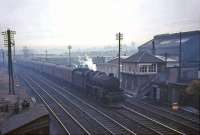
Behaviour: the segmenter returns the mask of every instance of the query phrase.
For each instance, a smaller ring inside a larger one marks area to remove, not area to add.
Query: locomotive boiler
[[[73,84],[74,84],[80,88],[84,89],[83,91],[89,96],[93,98],[99,102],[103,104],[105,104],[109,106],[115,106],[119,104],[120,102],[124,100],[123,90],[121,88],[120,90],[119,80],[112,74],[106,75],[106,73],[98,71],[93,71],[89,69],[83,69],[79,68],[81,69],[75,69],[73,72],[73,78],[72,80]]]

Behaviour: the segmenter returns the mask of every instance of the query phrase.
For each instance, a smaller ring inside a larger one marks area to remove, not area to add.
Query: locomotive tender
[[[17,64],[26,68],[29,68],[35,71],[49,75],[49,76],[57,78],[62,80],[70,84],[75,87],[81,92],[85,94],[85,95],[93,98],[98,102],[106,106],[113,107],[119,107],[119,105],[124,99],[124,94],[122,89],[120,89],[119,82],[119,80],[111,74],[110,75],[106,75],[106,73],[98,71],[94,71],[87,68],[79,68],[73,69],[69,67],[63,66],[47,63],[41,62],[21,60],[17,62]]]

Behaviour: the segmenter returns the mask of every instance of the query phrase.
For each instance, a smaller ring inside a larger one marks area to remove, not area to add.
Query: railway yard
[[[187,112],[178,111],[180,112],[174,112],[167,108],[162,107],[157,105],[148,103],[148,102],[131,98],[127,96],[127,99],[121,104],[120,108],[111,108],[100,105],[91,98],[89,98],[85,95],[79,92],[73,87],[60,80],[48,76],[29,69],[22,68],[16,67],[16,75],[20,81],[21,84],[25,86],[30,93],[36,100],[36,102],[40,102],[44,104],[49,112],[52,116],[57,122],[63,130],[62,134],[90,134],[88,135],[97,134],[153,134],[166,135],[170,134],[178,135],[176,134],[187,135],[192,134],[196,135],[199,134],[199,115],[191,114]]]
[[[200,0],[125,0],[95,0],[73,0],[42,0],[20,0],[2,0],[0,6],[0,89],[0,135],[200,135],[200,12]]]

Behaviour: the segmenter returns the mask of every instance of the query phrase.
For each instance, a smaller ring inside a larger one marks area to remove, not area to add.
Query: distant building
[[[115,59],[112,59],[106,62],[107,63],[97,64],[96,66],[98,71],[101,71],[106,73],[107,74],[113,73],[115,77],[118,77],[118,58],[113,58]],[[129,56],[121,56],[120,62],[122,63],[124,59],[128,57]],[[122,65],[120,66],[122,67]],[[121,69],[122,72],[122,68]]]
[[[180,33],[168,34],[157,35],[151,40],[139,47],[138,46],[139,52],[148,52],[155,55],[166,56],[167,56],[174,59],[178,61],[180,66],[180,80],[178,81],[188,81],[196,79],[200,79],[200,31],[193,31],[189,32],[184,32]]]
[[[2,64],[4,60],[3,61],[4,53],[3,49],[0,49],[0,66]]]
[[[93,57],[92,60],[94,64],[100,64],[105,63],[105,57],[101,57],[97,56],[98,57]]]

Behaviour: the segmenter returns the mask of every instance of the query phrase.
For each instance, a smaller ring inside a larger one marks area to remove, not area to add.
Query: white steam
[[[90,69],[96,71],[96,64],[93,63],[92,58],[90,58],[90,57],[86,55],[85,58],[79,60],[81,65],[85,66],[85,65]]]

